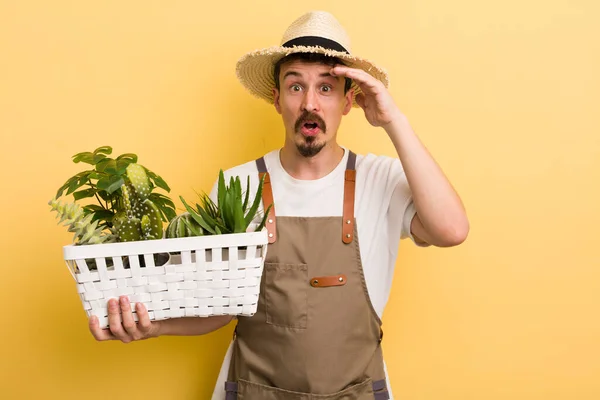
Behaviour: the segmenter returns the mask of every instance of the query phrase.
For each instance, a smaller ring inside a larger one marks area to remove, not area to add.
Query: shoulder
[[[356,163],[357,179],[364,180],[379,185],[383,184],[387,186],[389,185],[394,186],[405,177],[404,170],[402,164],[398,158],[384,155],[369,154],[357,154]]]

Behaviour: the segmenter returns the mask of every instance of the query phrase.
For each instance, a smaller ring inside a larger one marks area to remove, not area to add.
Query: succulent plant
[[[253,203],[249,205],[250,183],[250,177],[248,176],[245,196],[242,192],[240,177],[231,177],[228,185],[226,185],[223,170],[220,170],[218,183],[217,204],[205,193],[199,196],[202,204],[195,204],[195,208],[189,205],[181,195],[180,198],[189,215],[197,225],[199,234],[209,235],[247,232],[248,228],[256,216],[259,204],[262,199],[262,191],[264,183],[264,177],[260,180]],[[272,204],[265,211],[261,221],[255,230],[259,231],[263,228]],[[194,233],[188,216],[182,222]],[[178,233],[177,228],[173,228],[173,232]],[[169,228],[166,232],[169,236]]]
[[[98,244],[116,242],[117,236],[113,233],[105,231],[102,227],[98,227],[99,220],[92,221],[92,214],[86,215],[82,207],[75,203],[61,203],[56,197],[47,202],[51,207],[51,211],[56,211],[59,219],[59,224],[64,222],[63,226],[68,226],[68,232],[74,232],[73,243],[77,245]]]
[[[202,228],[193,218],[190,214],[186,212],[177,216],[171,220],[166,229],[165,234],[165,238],[175,238],[197,236],[201,236],[205,234]]]
[[[161,212],[154,202],[149,197],[151,191],[151,187],[148,177],[144,168],[138,164],[132,163],[126,167],[126,179],[121,188],[123,197],[123,205],[124,209],[116,213],[113,219],[113,223],[121,242],[133,241],[159,239],[163,237],[162,219]]]

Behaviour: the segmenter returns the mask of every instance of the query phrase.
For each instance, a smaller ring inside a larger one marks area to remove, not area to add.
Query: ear
[[[279,102],[280,94],[278,89],[277,88],[273,88],[272,90],[274,101],[274,105],[278,113],[281,114],[281,108]]]
[[[346,93],[345,98],[345,102],[343,111],[343,115],[347,115],[351,110],[352,108],[352,104],[354,96],[354,89],[351,89]]]

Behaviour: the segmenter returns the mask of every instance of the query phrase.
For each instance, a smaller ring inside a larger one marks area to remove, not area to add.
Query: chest
[[[338,216],[342,215],[343,207],[344,185],[343,179],[340,179],[327,185],[291,184],[273,182],[273,199],[277,214],[283,216],[315,217]]]

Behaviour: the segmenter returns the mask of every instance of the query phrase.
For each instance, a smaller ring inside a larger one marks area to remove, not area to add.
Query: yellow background
[[[264,1],[4,1],[0,2],[0,164],[1,206],[0,351],[2,363],[0,397],[6,399],[67,399],[146,398],[209,399],[233,327],[201,337],[168,337],[131,344],[95,342],[87,329],[86,318],[72,280],[62,260],[62,247],[73,237],[59,226],[46,203],[58,187],[84,166],[71,163],[71,155],[103,145],[113,145],[116,154],[133,152],[172,186],[171,197],[194,197],[194,190],[209,190],[219,170],[253,159],[282,144],[280,117],[265,103],[250,97],[235,80],[234,64],[245,51],[278,43],[288,23],[310,8],[333,11],[352,36],[354,52],[380,63],[390,71],[393,96],[462,196],[473,227],[467,242],[453,249],[420,249],[403,241],[391,297],[384,318],[386,358],[396,398],[406,400],[479,399],[600,399],[600,237],[600,130],[600,30],[598,1],[508,0],[491,2],[471,0],[339,1],[274,2]],[[353,110],[341,127],[340,140],[356,151],[395,155],[385,132],[369,127],[360,110]]]

